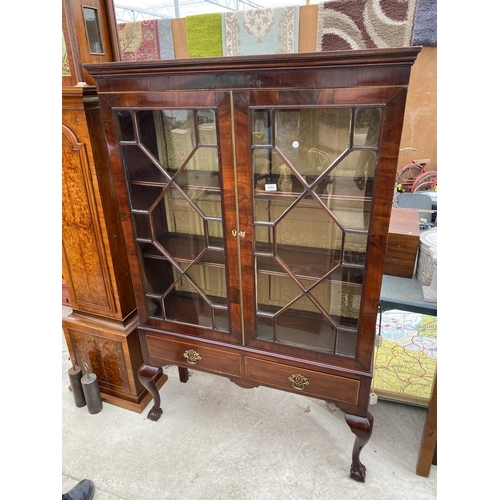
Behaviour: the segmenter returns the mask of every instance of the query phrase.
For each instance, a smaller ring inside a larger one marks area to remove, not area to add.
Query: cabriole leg
[[[352,454],[352,462],[350,472],[350,477],[359,482],[365,482],[366,468],[361,462],[359,457],[362,449],[370,439],[373,429],[373,416],[367,411],[367,417],[362,417],[345,413],[345,419],[351,430],[356,436]]]
[[[155,421],[159,419],[163,411],[160,407],[160,396],[155,381],[155,379],[163,374],[163,369],[154,367],[144,364],[143,364],[138,372],[139,380],[153,397],[153,406],[148,414],[148,419]]]

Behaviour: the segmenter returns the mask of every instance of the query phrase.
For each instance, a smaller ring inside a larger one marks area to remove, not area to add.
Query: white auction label
[[[265,184],[265,191],[277,191],[277,187],[276,184]]]

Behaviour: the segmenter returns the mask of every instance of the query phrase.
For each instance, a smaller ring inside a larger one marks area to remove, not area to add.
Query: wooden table
[[[437,304],[424,301],[422,291],[422,284],[415,278],[402,278],[388,275],[384,275],[383,278],[380,302],[380,310],[396,309],[411,312],[426,314],[432,316],[437,316]],[[418,460],[416,470],[417,475],[425,477],[429,477],[431,466],[436,453],[437,439],[437,368],[433,385],[422,436]]]

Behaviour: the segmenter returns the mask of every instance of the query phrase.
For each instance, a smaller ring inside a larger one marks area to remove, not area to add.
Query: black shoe
[[[77,485],[68,492],[62,495],[62,500],[90,500],[94,497],[95,486],[93,482],[89,479],[85,479],[80,481]]]

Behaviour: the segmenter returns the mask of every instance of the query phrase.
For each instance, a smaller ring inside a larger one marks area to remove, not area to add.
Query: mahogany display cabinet
[[[372,432],[373,420],[369,407],[376,322],[409,74],[420,48],[408,48],[125,63],[121,62],[84,65],[96,82],[99,98],[139,316],[139,333],[144,360],[138,375],[155,400],[147,416],[156,421],[162,414],[160,395],[153,381],[166,365],[178,365],[181,382],[187,382],[189,368],[222,375],[246,389],[260,385],[331,401],[342,410],[355,437],[350,477],[364,482],[366,470],[359,457]]]

